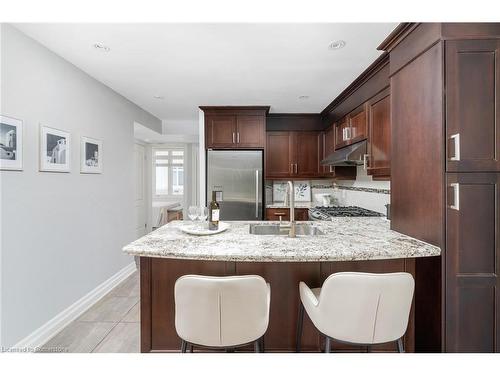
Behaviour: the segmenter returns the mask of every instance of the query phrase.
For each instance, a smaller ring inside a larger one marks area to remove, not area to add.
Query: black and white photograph
[[[40,150],[40,171],[66,172],[70,172],[70,134],[67,132],[41,125],[41,130],[40,135],[41,139]]]
[[[81,173],[102,173],[102,142],[103,141],[87,137],[81,137]]]
[[[17,119],[6,116],[0,116],[0,170],[22,170],[22,146],[23,142],[22,135],[22,121]]]

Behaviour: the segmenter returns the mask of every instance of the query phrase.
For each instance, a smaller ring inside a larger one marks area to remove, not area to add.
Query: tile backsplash
[[[390,203],[390,181],[373,181],[371,176],[368,176],[361,165],[357,170],[357,179],[345,181],[341,180],[337,181],[333,180],[314,180],[310,181],[311,191],[311,200],[317,205],[322,205],[322,200],[319,194],[330,194],[332,197],[332,205],[351,206],[357,206],[385,214],[386,210],[385,205]],[[269,204],[273,202],[273,181],[266,181],[266,203]]]

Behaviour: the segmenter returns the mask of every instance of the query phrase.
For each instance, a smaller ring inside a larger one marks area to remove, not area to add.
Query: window
[[[154,181],[153,183],[155,196],[174,196],[183,195],[184,181],[184,168],[183,164],[184,160],[184,151],[181,149],[153,149],[154,171]]]

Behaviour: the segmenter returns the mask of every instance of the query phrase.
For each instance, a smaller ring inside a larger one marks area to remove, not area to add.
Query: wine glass
[[[190,219],[193,223],[193,225],[195,221],[198,217],[198,208],[195,206],[189,206],[188,211],[188,215]]]
[[[208,216],[208,208],[206,207],[201,206],[200,208],[199,206],[199,210],[198,214],[201,224],[203,230],[204,226],[206,220]]]

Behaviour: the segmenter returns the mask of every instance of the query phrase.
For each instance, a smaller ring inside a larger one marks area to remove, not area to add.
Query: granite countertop
[[[182,221],[173,221],[124,247],[123,251],[131,255],[177,259],[228,261],[278,262],[350,261],[357,260],[408,258],[438,256],[441,252],[440,248],[391,230],[389,221],[383,218],[363,217],[339,217],[329,221],[309,222],[323,231],[324,235],[290,238],[286,236],[270,235],[254,235],[249,233],[249,224],[259,222],[229,222],[229,229],[219,234],[207,236],[195,236],[186,234],[179,229],[184,226],[191,226],[192,222]]]

